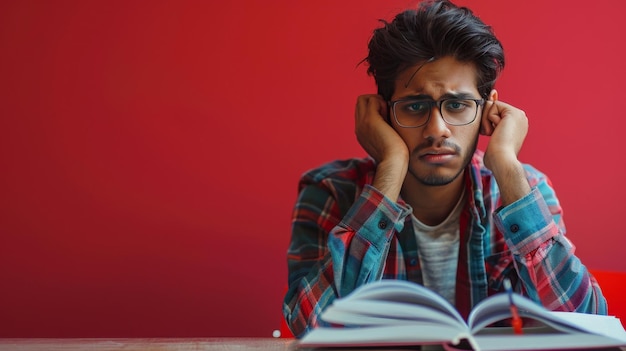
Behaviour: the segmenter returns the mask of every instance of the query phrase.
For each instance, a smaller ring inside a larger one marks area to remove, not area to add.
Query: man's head
[[[467,8],[460,8],[448,1],[426,1],[416,10],[408,10],[399,14],[389,23],[385,22],[383,27],[375,30],[369,44],[369,53],[365,61],[369,64],[368,73],[374,77],[378,88],[378,94],[389,102],[394,92],[395,82],[400,72],[419,63],[447,56],[453,56],[457,61],[474,63],[477,71],[477,88],[482,98],[487,98],[504,66],[504,54],[502,46],[489,27],[485,24]]]
[[[379,94],[390,103],[389,122],[406,144],[410,153],[407,180],[430,186],[440,186],[459,181],[476,148],[485,100],[494,100],[498,96],[493,87],[504,64],[504,53],[501,45],[490,29],[468,9],[458,7],[448,1],[429,1],[421,4],[417,10],[408,10],[397,15],[393,21],[375,31],[369,45],[369,55],[366,60],[369,64],[368,72],[375,77]]]

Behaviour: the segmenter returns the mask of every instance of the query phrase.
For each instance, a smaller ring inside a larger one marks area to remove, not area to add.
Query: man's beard
[[[465,167],[462,167],[455,175],[451,177],[447,177],[439,175],[433,174],[428,175],[425,177],[419,177],[413,173],[415,177],[421,184],[429,186],[441,186],[449,184],[453,181],[464,171]],[[465,166],[468,164],[465,162]]]

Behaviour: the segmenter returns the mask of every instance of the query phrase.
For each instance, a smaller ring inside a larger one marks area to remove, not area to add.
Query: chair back
[[[294,337],[286,322],[285,318],[281,315],[282,319],[281,317],[280,330],[279,328],[281,338],[292,338]]]

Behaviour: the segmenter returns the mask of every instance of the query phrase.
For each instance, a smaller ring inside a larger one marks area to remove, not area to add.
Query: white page
[[[453,317],[429,306],[417,305],[413,304],[383,301],[372,301],[356,299],[344,299],[342,300],[337,300],[322,313],[321,318],[325,321],[345,325],[365,325],[365,320],[361,321],[360,317],[379,317],[392,319],[395,318],[399,321],[403,321],[409,323],[414,320],[419,321],[429,321],[439,324],[446,324],[452,326],[456,326],[458,331],[467,331],[468,328],[464,322],[460,322]]]
[[[626,346],[622,341],[598,335],[580,333],[578,334],[525,334],[520,336],[514,335],[495,336],[491,335],[482,335],[474,337],[475,342],[478,344],[481,351],[500,351],[504,350],[513,351],[540,350],[564,350],[587,349],[596,349]]]
[[[626,343],[626,333],[619,319],[613,316],[598,315],[569,312],[548,312],[555,317],[576,325],[587,331],[600,335],[608,336]]]
[[[369,283],[359,287],[351,294],[336,301],[347,300],[376,300],[404,302],[420,305],[426,305],[440,310],[444,313],[451,315],[460,322],[465,323],[464,319],[454,307],[440,295],[425,287],[415,283],[401,280],[381,280],[375,282]]]
[[[488,300],[484,300],[478,304],[470,314],[469,322],[473,335],[483,328],[495,322],[503,320],[511,317],[509,298],[507,294],[502,293],[490,297]],[[523,296],[515,294],[513,300],[518,309],[519,315],[523,318],[530,318],[541,322],[563,332],[573,333],[584,329],[578,326],[577,323],[556,317],[552,312],[547,310],[533,301]],[[578,319],[584,319],[583,315]]]
[[[305,348],[313,347],[368,346],[412,346],[424,344],[431,344],[458,343],[460,339],[467,336],[467,334],[459,334],[457,328],[450,327],[439,325],[420,325],[405,324],[407,325],[386,326],[353,328],[330,328],[320,327],[312,330],[303,337],[298,343],[298,347]]]

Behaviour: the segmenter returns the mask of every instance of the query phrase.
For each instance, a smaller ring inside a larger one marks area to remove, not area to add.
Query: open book
[[[345,298],[335,300],[321,315],[322,320],[332,323],[333,327],[321,327],[311,330],[298,343],[298,348],[408,346],[441,344],[447,349],[472,349],[476,351],[511,350],[595,349],[626,346],[626,332],[617,317],[567,312],[552,312],[527,298],[513,293],[513,300],[524,323],[522,335],[515,335],[511,327],[494,327],[493,324],[511,319],[509,296],[504,293],[491,296],[477,304],[470,314],[466,322],[454,307],[441,296],[418,284],[397,280],[383,280],[361,286]]]

